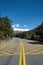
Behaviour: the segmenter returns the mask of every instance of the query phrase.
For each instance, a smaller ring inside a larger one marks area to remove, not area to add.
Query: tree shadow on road
[[[38,44],[43,45],[43,42],[28,42],[26,43],[34,44]]]

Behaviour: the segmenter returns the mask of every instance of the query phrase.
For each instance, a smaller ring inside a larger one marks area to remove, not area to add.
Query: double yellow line
[[[20,46],[21,44],[20,53],[20,58],[19,65],[26,65],[26,61],[25,54],[23,42],[20,40]]]

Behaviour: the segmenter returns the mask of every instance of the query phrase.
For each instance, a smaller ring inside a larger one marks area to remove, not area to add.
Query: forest
[[[17,37],[18,37],[30,40],[34,40],[43,41],[43,22],[35,28],[29,31],[23,32],[16,34],[14,35]]]
[[[2,38],[2,40],[10,38],[14,36],[14,32],[12,26],[11,25],[12,21],[7,17],[0,17],[0,41]]]
[[[15,34],[13,29],[12,26],[12,21],[7,17],[0,17],[0,40],[3,39],[3,40],[6,39],[14,37],[25,38],[23,39],[34,40],[43,41],[43,22],[35,28],[29,31],[24,32],[26,31],[22,32],[20,32]]]

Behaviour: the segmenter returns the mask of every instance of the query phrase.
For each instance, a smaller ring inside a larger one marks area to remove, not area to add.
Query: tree
[[[6,38],[14,36],[13,35],[13,30],[11,24],[11,20],[7,17],[0,17],[0,38]]]

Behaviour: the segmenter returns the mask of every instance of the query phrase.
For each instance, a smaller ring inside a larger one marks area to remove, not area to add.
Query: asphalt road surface
[[[7,41],[3,42],[3,44],[0,43],[0,65],[43,65],[43,45],[41,44],[36,44],[37,42],[36,41],[32,41],[24,39],[14,38],[12,38],[12,39],[6,42]],[[36,42],[34,44],[30,42]]]

